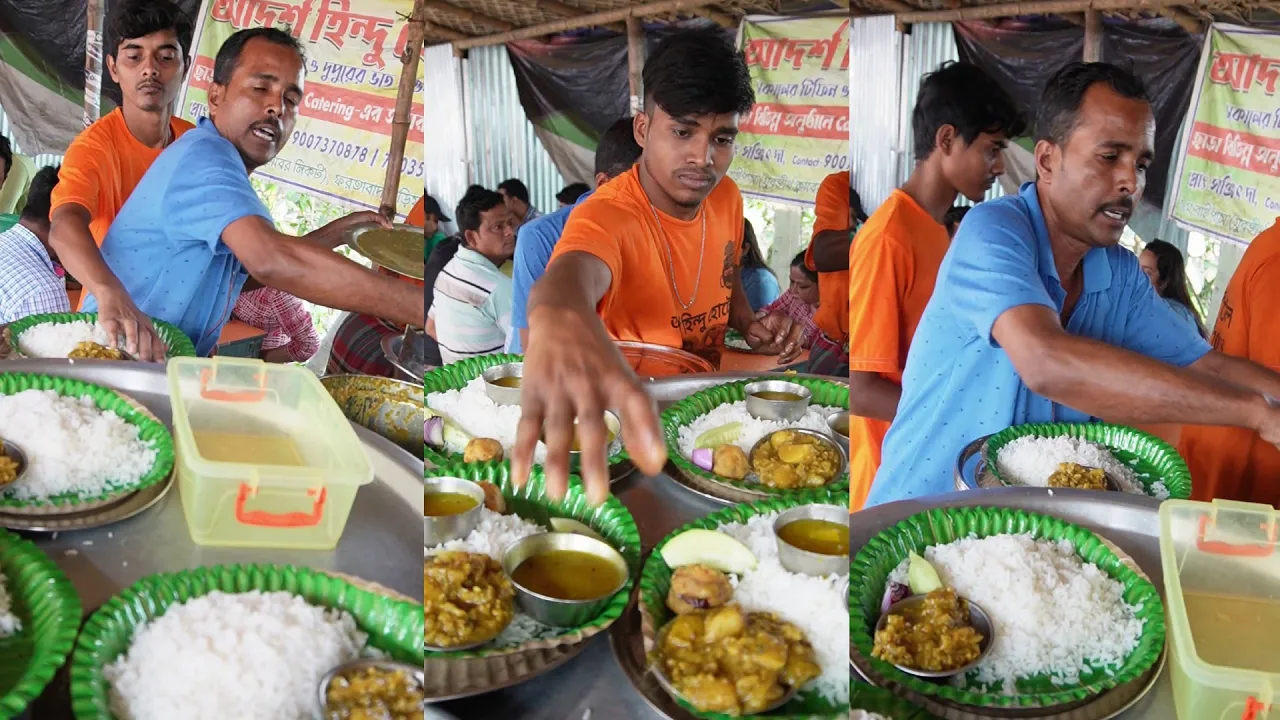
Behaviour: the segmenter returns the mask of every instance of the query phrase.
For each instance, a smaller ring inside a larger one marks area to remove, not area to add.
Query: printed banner
[[[849,18],[842,17],[780,18],[746,18],[740,36],[756,95],[756,106],[742,122],[736,145],[737,154],[729,173],[745,195],[812,207],[819,184],[830,174],[850,169],[849,90]]]
[[[258,175],[341,203],[372,209],[379,207],[388,160],[397,88],[408,37],[407,19],[412,3],[407,0],[206,0],[197,28],[193,65],[178,113],[190,121],[207,114],[207,89],[212,82],[215,55],[225,40],[237,30],[253,27],[281,27],[302,42],[307,54],[307,76],[301,114],[287,145],[272,162],[258,170]],[[411,122],[397,198],[397,213],[402,219],[424,192],[423,151],[424,124],[422,67],[420,63],[411,114]]]
[[[1196,93],[1192,106],[1192,123],[1186,132],[1172,206],[1172,216],[1177,222],[1214,236],[1245,244],[1274,223],[1280,209],[1280,32],[1224,25],[1213,25],[1210,30],[1201,61]]]

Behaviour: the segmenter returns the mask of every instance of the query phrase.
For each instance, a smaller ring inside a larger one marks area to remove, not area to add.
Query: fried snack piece
[[[506,504],[505,499],[500,490],[495,484],[485,481],[480,481],[476,483],[484,492],[485,499],[484,506],[491,511],[500,514],[506,514]]]
[[[696,610],[714,608],[727,604],[732,597],[733,589],[725,573],[703,565],[692,565],[678,568],[673,574],[667,600],[668,607],[679,615],[687,614]]]
[[[736,445],[726,444],[715,449],[713,456],[713,473],[722,477],[738,480],[744,479],[750,470],[748,459],[745,452]]]
[[[480,463],[492,461],[501,462],[504,457],[503,447],[499,441],[488,438],[474,438],[467,443],[464,449],[464,463]]]

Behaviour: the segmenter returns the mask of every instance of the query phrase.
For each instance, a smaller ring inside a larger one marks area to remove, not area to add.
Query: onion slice
[[[714,464],[714,450],[707,448],[694,449],[691,458],[692,462],[700,468],[707,471],[712,471]]]
[[[891,581],[886,584],[885,592],[882,600],[881,613],[887,613],[892,605],[910,596],[910,590],[909,586]]]
[[[439,416],[435,416],[427,419],[424,425],[424,441],[433,448],[440,448],[444,446],[444,418]]]

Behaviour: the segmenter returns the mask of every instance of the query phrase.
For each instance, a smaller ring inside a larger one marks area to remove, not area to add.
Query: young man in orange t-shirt
[[[901,397],[902,374],[915,330],[934,289],[937,274],[951,241],[943,222],[958,194],[978,203],[1004,171],[1001,154],[1010,139],[1019,135],[1025,127],[1014,101],[993,79],[975,65],[959,63],[947,65],[924,77],[912,117],[913,147],[916,164],[910,177],[869,218],[853,240],[848,256],[849,279],[848,302],[850,366],[850,473],[851,509],[862,508],[881,461],[881,448]]]
[[[865,220],[851,185],[851,175],[847,170],[827,176],[820,185],[815,198],[815,219],[812,239],[804,254],[807,269],[818,272],[820,301],[813,319],[824,336],[811,355],[806,369],[813,373],[846,376],[848,371],[848,284],[847,249],[858,223]]]
[[[1280,373],[1280,313],[1275,312],[1280,298],[1280,223],[1279,219],[1251,242],[1228,284],[1211,338],[1212,348],[1227,355],[1246,359]],[[1178,449],[1191,471],[1193,499],[1204,501],[1220,499],[1259,503],[1280,507],[1280,451],[1256,432],[1243,428],[1212,426],[1187,426],[1182,429]]]
[[[731,163],[740,118],[755,104],[750,73],[730,37],[717,27],[679,31],[663,40],[644,66],[645,109],[633,119],[636,141],[644,149],[636,166],[601,187],[572,213],[543,278],[534,286],[528,301],[529,342],[525,356],[521,422],[512,465],[518,483],[527,479],[534,448],[545,422],[548,487],[553,496],[563,495],[567,485],[568,453],[577,417],[582,449],[582,471],[590,499],[601,503],[608,492],[603,409],[621,410],[624,441],[641,470],[653,475],[660,470],[666,459],[653,401],[613,344],[614,339],[646,342],[715,357],[728,327],[740,330],[754,348],[765,353],[781,353],[783,363],[800,353],[802,328],[781,312],[756,320],[740,282],[739,263],[743,229],[742,198],[736,184],[725,176]]]
[[[112,78],[121,86],[122,105],[84,130],[68,147],[53,196],[51,242],[71,275],[86,286],[114,288],[119,292],[99,293],[99,301],[120,307],[150,328],[150,320],[142,316],[106,265],[98,249],[119,210],[160,153],[194,125],[173,115],[171,109],[183,83],[194,27],[183,11],[167,0],[127,0],[113,7],[108,23],[118,45],[108,49],[106,64]]]

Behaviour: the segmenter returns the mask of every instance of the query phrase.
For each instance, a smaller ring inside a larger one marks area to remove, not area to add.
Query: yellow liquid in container
[[[257,465],[304,466],[305,463],[293,439],[282,435],[274,436],[192,430],[199,455],[208,461]]]
[[[512,580],[529,590],[542,595],[563,600],[589,600],[601,597],[614,590],[623,580],[623,576],[613,564],[598,556],[585,552],[569,550],[550,550],[524,560],[511,575]]]
[[[1280,674],[1280,653],[1275,642],[1280,636],[1280,599],[1248,598],[1227,595],[1183,591],[1186,613],[1197,655],[1206,663],[1233,668]]]
[[[783,526],[778,532],[778,536],[784,541],[794,547],[813,553],[832,556],[847,555],[849,551],[849,529],[846,525],[818,519],[800,519]]]

